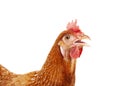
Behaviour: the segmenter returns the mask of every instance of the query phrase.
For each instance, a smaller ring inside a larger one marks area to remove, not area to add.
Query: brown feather
[[[65,34],[72,33],[71,31],[66,31],[68,30],[64,31],[59,35],[54,44],[49,54],[48,55],[48,56],[45,63],[44,64],[41,70],[40,71],[36,71],[21,75],[16,75],[10,72],[6,69],[0,66],[0,86],[74,86],[75,84],[75,69],[76,61],[73,61],[73,64],[71,64],[71,59],[70,59],[67,61],[64,60],[62,55],[60,51],[60,49],[58,43],[62,38]],[[6,76],[8,78],[5,78]],[[4,78],[2,78],[3,76]]]

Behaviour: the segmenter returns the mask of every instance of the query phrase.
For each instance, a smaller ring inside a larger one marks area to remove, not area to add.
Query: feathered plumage
[[[19,75],[17,74],[12,73],[5,68],[1,65],[0,66],[0,86],[75,86],[75,75],[76,59],[81,55],[83,48],[86,44],[85,42],[82,42],[82,39],[86,39],[89,38],[88,36],[84,34],[76,24],[77,24],[77,21],[73,22],[73,21],[70,23],[68,23],[67,28],[68,29],[60,33],[55,42],[49,54],[48,55],[46,60],[43,66],[42,65],[42,69],[38,71],[34,71],[29,73]]]

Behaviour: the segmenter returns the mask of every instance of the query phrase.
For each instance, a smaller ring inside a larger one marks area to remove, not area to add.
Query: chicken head
[[[82,52],[83,48],[83,46],[88,46],[88,44],[81,40],[86,39],[90,39],[90,37],[86,35],[80,30],[79,26],[77,26],[77,21],[76,19],[74,23],[73,21],[70,23],[68,23],[67,28],[67,30],[63,32],[65,33],[61,39],[58,43],[58,44],[60,47],[61,52],[65,60],[69,60],[79,58]]]

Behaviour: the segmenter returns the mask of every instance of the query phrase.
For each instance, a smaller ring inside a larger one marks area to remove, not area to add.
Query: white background
[[[92,47],[85,47],[80,59],[79,58],[77,62],[76,77],[76,86],[120,86],[120,30],[120,5],[119,0],[58,0],[60,1],[54,0],[18,0],[11,0],[5,1],[7,0],[1,0],[0,3],[0,64],[4,65],[7,68],[11,71],[17,73],[26,73],[31,71],[40,69],[44,62],[55,40],[61,31],[65,30],[66,26],[67,23],[72,20],[76,19],[78,20],[78,24],[84,33],[85,33],[90,36],[92,40],[89,42],[91,46]]]

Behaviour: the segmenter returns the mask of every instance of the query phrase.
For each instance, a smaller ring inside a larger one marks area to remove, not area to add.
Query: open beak
[[[80,46],[81,47],[86,46],[90,46],[85,42],[82,40],[91,40],[90,37],[84,34],[77,37],[79,38],[74,41],[75,44]]]

